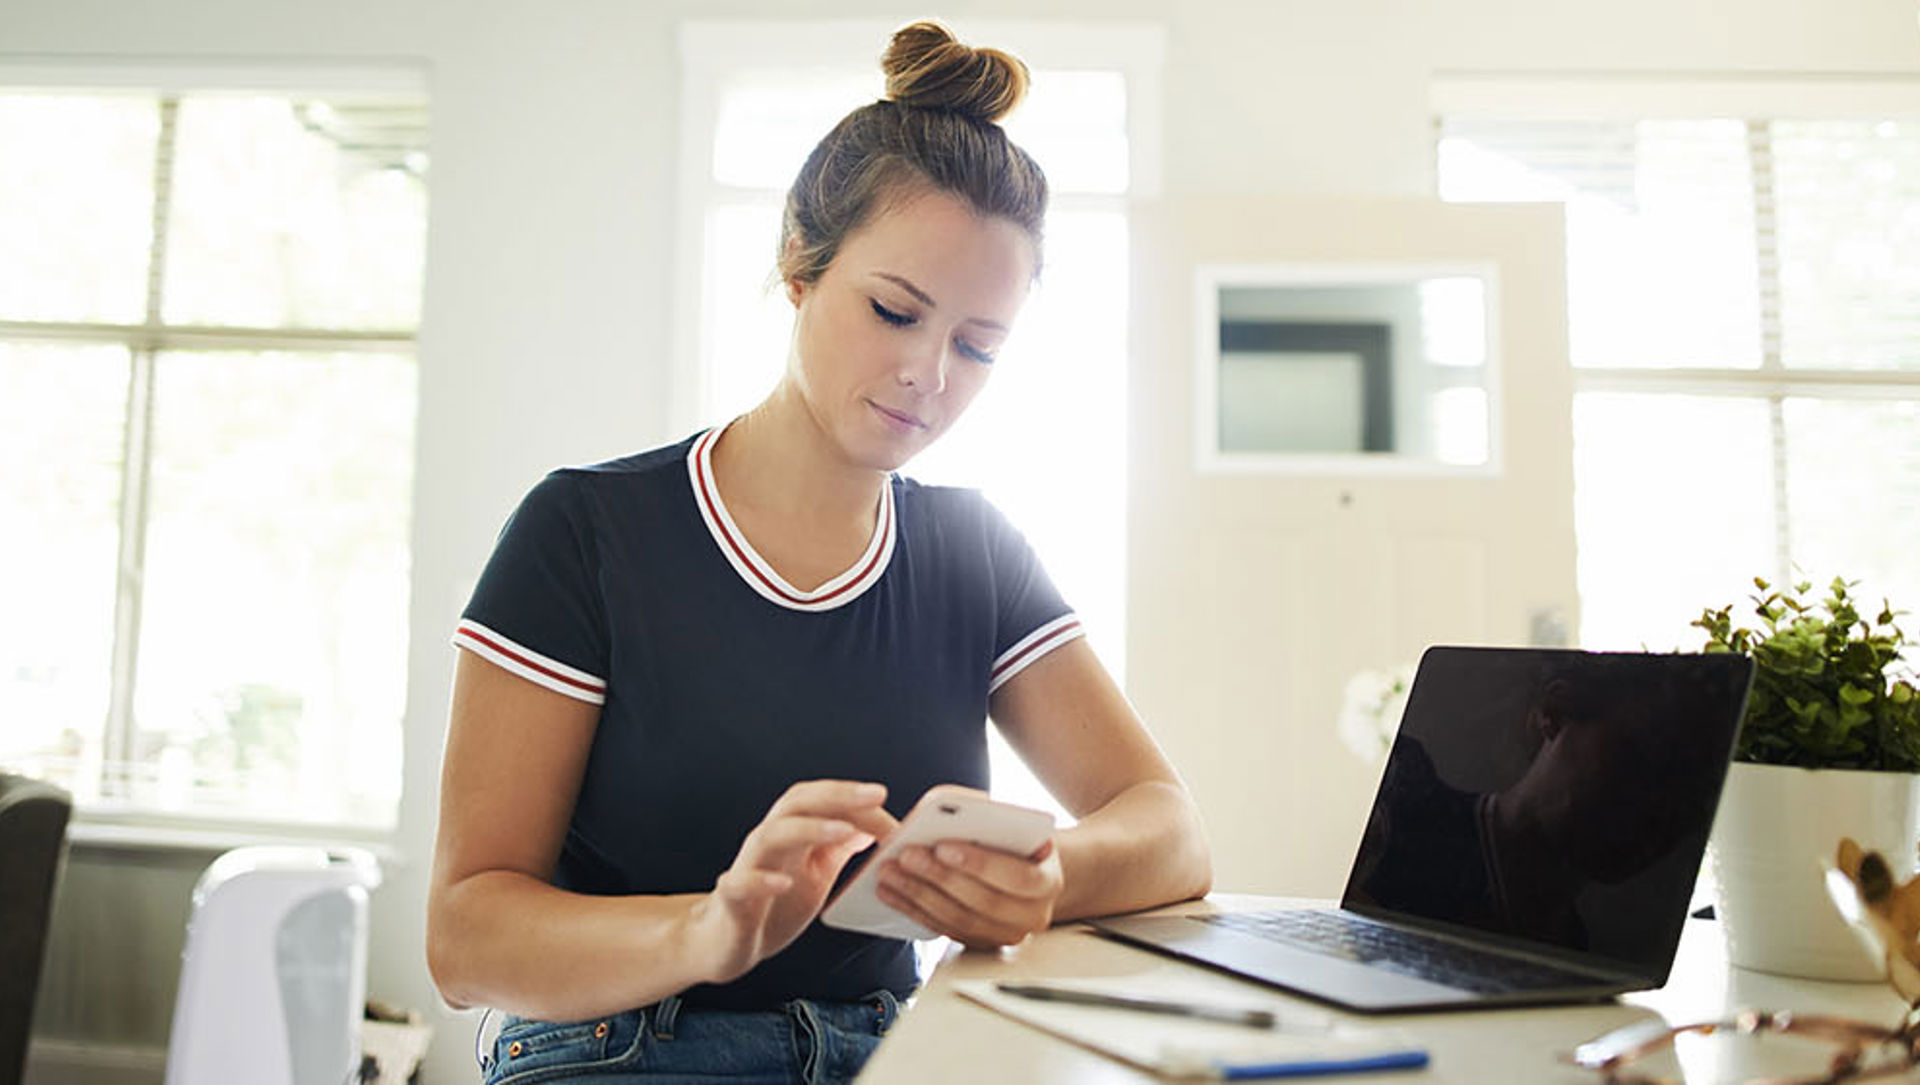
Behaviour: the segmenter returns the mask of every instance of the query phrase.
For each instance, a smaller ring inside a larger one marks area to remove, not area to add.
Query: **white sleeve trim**
[[[462,619],[452,639],[454,646],[471,652],[516,675],[555,692],[595,705],[604,704],[606,687],[604,679],[560,662],[523,646],[477,622]]]
[[[1085,635],[1085,630],[1076,614],[1070,613],[1043,625],[1019,641],[996,659],[992,667],[988,694],[992,694],[1006,682],[1053,650]]]

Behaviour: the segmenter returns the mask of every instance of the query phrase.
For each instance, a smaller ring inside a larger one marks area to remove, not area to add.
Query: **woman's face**
[[[995,356],[1028,293],[1034,269],[1034,247],[1022,229],[1005,218],[977,216],[963,200],[945,193],[927,192],[892,207],[847,236],[823,275],[812,284],[788,283],[797,314],[787,376],[817,423],[853,464],[885,472],[899,467],[947,430],[984,386]]]

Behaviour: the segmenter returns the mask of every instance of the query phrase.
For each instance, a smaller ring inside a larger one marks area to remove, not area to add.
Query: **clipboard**
[[[1242,1025],[1093,1006],[1030,999],[1000,991],[993,980],[957,980],[952,987],[959,996],[1057,1038],[1155,1074],[1187,1080],[1256,1080],[1423,1068],[1430,1062],[1427,1052],[1390,1029],[1337,1024],[1327,1015],[1299,1007],[1281,1008],[1281,1024],[1275,1029],[1253,1029]],[[1048,981],[1049,985],[1122,995],[1143,994],[1112,979]]]

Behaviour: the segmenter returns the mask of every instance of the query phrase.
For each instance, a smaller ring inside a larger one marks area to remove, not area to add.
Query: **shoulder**
[[[686,486],[686,457],[696,438],[690,437],[680,442],[595,463],[554,468],[531,491],[528,500],[562,507],[574,513],[598,512],[611,505],[617,507],[629,505],[635,493],[657,486]]]
[[[567,478],[583,489],[629,484],[660,476],[684,478],[689,452],[698,435],[667,445],[596,463],[561,467],[551,472],[547,478]]]
[[[895,475],[893,479],[894,497],[902,516],[935,524],[944,528],[967,526],[988,526],[1005,522],[1004,518],[980,490],[966,487],[925,484],[906,476]]]

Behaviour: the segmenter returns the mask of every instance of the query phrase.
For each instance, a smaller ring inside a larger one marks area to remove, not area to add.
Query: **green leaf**
[[[1801,581],[1778,591],[1763,577],[1753,578],[1757,593],[1748,599],[1761,628],[1749,629],[1735,625],[1732,606],[1703,609],[1697,623],[1708,642],[1703,651],[1745,653],[1754,659],[1756,670],[1738,755],[1743,760],[1814,767],[1845,767],[1920,772],[1920,690],[1902,661],[1907,639],[1895,623],[1902,613],[1885,598],[1868,622],[1851,596],[1857,583],[1836,575],[1826,586],[1822,597],[1810,598],[1811,582]]]

